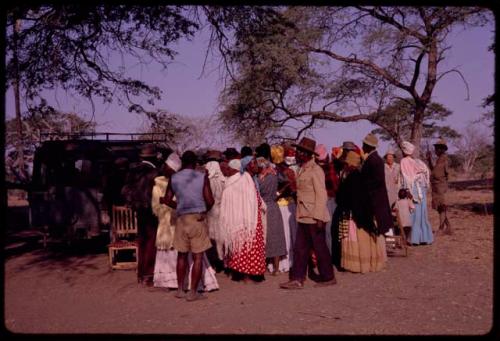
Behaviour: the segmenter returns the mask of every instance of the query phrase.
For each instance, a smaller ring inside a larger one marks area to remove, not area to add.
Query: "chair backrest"
[[[123,206],[112,206],[112,227],[113,235],[121,238],[125,237],[129,235],[133,235],[137,234],[137,213],[130,208]]]

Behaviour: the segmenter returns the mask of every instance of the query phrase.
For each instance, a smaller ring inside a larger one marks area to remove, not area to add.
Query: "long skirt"
[[[266,268],[265,245],[264,240],[262,216],[260,212],[260,204],[259,206],[258,220],[255,234],[252,243],[245,242],[242,248],[237,252],[232,252],[229,256],[228,267],[231,269],[244,274],[253,275],[264,275]]]
[[[296,205],[294,202],[290,202],[285,206],[280,206],[280,210],[283,220],[284,229],[285,233],[285,240],[286,244],[287,254],[280,259],[279,266],[279,271],[284,272],[288,272],[292,266],[293,256],[293,247],[297,230],[296,213]],[[269,266],[272,268],[272,265]]]
[[[178,250],[157,250],[153,281],[155,287],[160,287],[164,288],[177,289],[178,287],[176,269]],[[210,265],[207,256],[203,253],[202,264],[202,275],[198,287],[198,291],[211,291],[219,289],[219,286],[213,269]],[[185,286],[184,290],[189,290],[191,287],[191,276],[193,261],[190,253],[188,257],[189,270],[186,274],[184,285]]]
[[[341,267],[347,271],[359,273],[376,272],[382,270],[386,264],[387,258],[385,242],[385,237],[382,235],[376,235],[368,232],[361,228],[356,228],[354,237],[352,234],[342,239],[341,244]]]
[[[427,198],[426,190],[424,187],[422,190],[422,198],[421,202],[415,204],[415,209],[412,215],[412,226],[410,235],[408,239],[409,243],[414,244],[418,244],[422,243],[431,244],[433,241],[433,236],[432,229],[430,223],[428,219]]]

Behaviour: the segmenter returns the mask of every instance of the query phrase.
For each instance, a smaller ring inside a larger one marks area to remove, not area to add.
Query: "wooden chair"
[[[137,233],[137,214],[130,208],[123,206],[113,206],[112,209],[111,225],[112,229],[111,242],[108,246],[109,260],[111,269],[137,269],[138,259],[138,247],[136,239]],[[127,250],[133,250],[134,261],[121,261],[117,258],[122,252]]]

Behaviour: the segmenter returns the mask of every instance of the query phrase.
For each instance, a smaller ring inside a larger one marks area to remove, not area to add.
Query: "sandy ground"
[[[217,274],[220,290],[208,293],[208,300],[192,302],[176,299],[174,293],[159,289],[148,289],[137,285],[134,271],[109,271],[106,253],[84,254],[70,253],[49,249],[38,249],[8,258],[5,263],[5,324],[8,330],[15,333],[58,333],[169,334],[291,334],[295,335],[334,334],[466,335],[488,334],[493,325],[493,215],[472,209],[493,203],[493,193],[491,189],[452,191],[450,216],[455,232],[453,236],[438,236],[433,245],[412,247],[408,257],[390,257],[386,269],[378,273],[358,274],[336,272],[338,285],[324,288],[314,288],[309,280],[303,290],[290,291],[278,289],[278,284],[287,280],[287,274],[275,276],[266,275],[266,280],[258,285],[233,282],[222,273]],[[429,210],[431,224],[437,229],[437,213]]]

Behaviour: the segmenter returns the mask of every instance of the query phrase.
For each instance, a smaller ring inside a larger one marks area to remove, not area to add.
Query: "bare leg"
[[[444,211],[443,209],[444,217],[443,225],[444,229],[444,233],[450,235],[452,234],[452,230],[451,225],[447,217],[447,209],[445,205],[444,207]],[[447,227],[444,227],[445,226]]]
[[[201,278],[202,268],[202,261],[203,253],[194,253],[192,254],[193,258],[193,266],[191,276],[191,290],[192,294],[197,292],[198,285]]]
[[[182,252],[178,252],[178,254],[176,270],[178,286],[176,297],[180,298],[185,297],[184,288],[184,284],[185,276],[187,268],[188,260],[187,261],[188,255],[188,253]]]
[[[271,274],[276,275],[278,273],[279,267],[279,256],[277,256],[273,258],[273,273]]]
[[[202,264],[203,252],[199,253],[193,253],[192,255],[193,259],[193,263],[191,277],[191,286],[189,295],[187,297],[187,301],[192,301],[203,298],[207,297],[197,293],[198,284],[201,278],[202,268]]]

